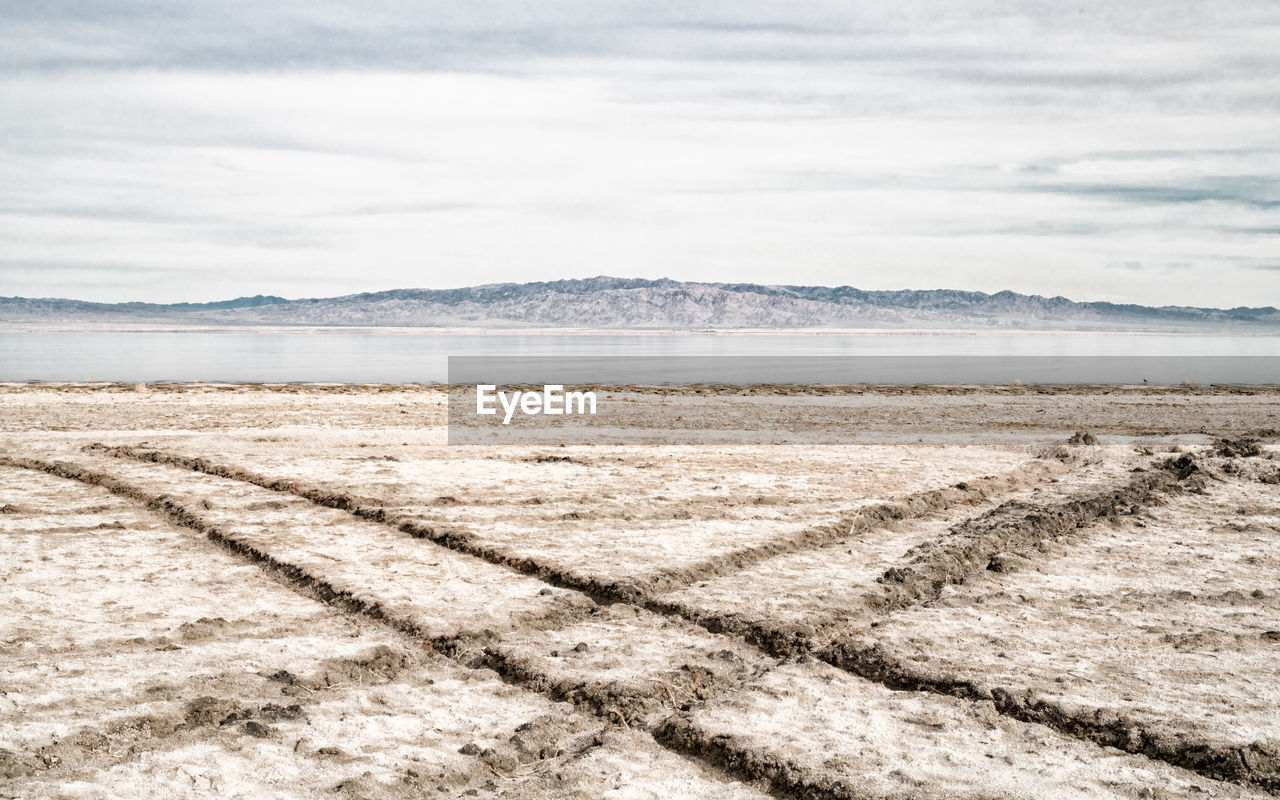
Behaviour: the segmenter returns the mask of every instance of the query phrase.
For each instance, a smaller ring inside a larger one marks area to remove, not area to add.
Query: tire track
[[[85,450],[103,452],[111,456],[174,466],[209,475],[250,484],[269,490],[300,497],[318,505],[344,511],[358,518],[388,526],[415,538],[424,539],[438,545],[536,578],[554,586],[581,592],[597,603],[635,602],[642,588],[628,581],[614,581],[594,576],[585,576],[544,564],[536,560],[481,543],[472,533],[460,527],[432,525],[413,517],[394,513],[389,507],[345,493],[307,485],[292,480],[271,478],[237,467],[212,463],[207,460],[130,447],[90,444]]]
[[[827,800],[831,798],[854,798],[867,796],[842,781],[831,781],[789,760],[757,748],[732,736],[708,736],[684,715],[673,715],[654,730],[653,737],[663,746],[677,752],[697,751],[699,758],[728,772],[753,774],[770,787],[771,794],[790,800]]]
[[[1253,785],[1274,794],[1280,794],[1280,756],[1257,744],[1234,746],[1179,732],[1154,729],[1118,713],[1069,711],[1054,701],[1025,692],[992,685],[902,662],[877,643],[867,644],[850,635],[821,645],[812,629],[802,630],[736,614],[709,614],[682,603],[665,603],[650,602],[650,609],[692,620],[710,631],[734,634],[780,658],[810,655],[840,669],[899,691],[930,691],[977,702],[991,702],[999,713],[1024,722],[1041,724],[1066,735],[1167,763],[1213,779]],[[1200,489],[1200,468],[1185,456],[1165,461],[1135,475],[1122,487],[1105,490],[1047,507],[1013,502],[953,527],[946,538],[921,546],[907,563],[884,571],[879,590],[868,596],[870,615],[866,621],[937,598],[945,585],[956,584],[984,571],[992,556],[1004,550],[1028,548],[1039,542],[1069,536],[1079,529],[1098,522],[1128,516],[1179,491]],[[835,627],[837,620],[828,620],[811,628]]]
[[[1270,792],[1280,791],[1280,759],[1258,748],[1220,745],[1190,736],[1150,730],[1123,717],[1068,712],[1057,704],[1001,687],[987,687],[953,676],[929,673],[900,662],[881,648],[846,637],[824,646],[816,643],[811,632],[732,614],[709,614],[685,604],[660,600],[650,585],[687,585],[682,576],[706,573],[710,577],[734,571],[732,555],[709,559],[692,570],[640,581],[616,581],[575,575],[476,543],[469,531],[438,529],[353,497],[194,458],[123,446],[89,445],[114,456],[172,465],[299,496],[534,576],[559,587],[578,590],[600,603],[622,602],[697,624],[712,633],[734,635],[779,658],[810,656],[891,689],[934,692],[977,701],[992,701],[999,712],[1018,721],[1041,724],[1078,739],[1150,757],[1213,779],[1252,784]],[[1065,536],[1095,523],[1131,515],[1173,493],[1203,489],[1203,471],[1192,456],[1155,460],[1134,472],[1124,484],[1046,506],[1014,501],[952,527],[945,538],[917,547],[909,562],[886,570],[866,599],[870,615],[882,616],[937,597],[946,585],[960,583],[984,570],[994,554]],[[778,555],[832,542],[868,528],[950,507],[1003,486],[1026,485],[1016,475],[911,495],[903,501],[876,505],[850,515],[849,522],[811,528],[782,540],[737,551],[745,566]],[[618,708],[607,687],[557,686],[553,678],[543,689],[568,698],[577,693],[597,714]],[[755,778],[794,773],[756,752],[746,760],[725,763],[750,764]],[[653,729],[667,743],[680,747],[695,728],[679,725],[674,717]],[[490,652],[494,667],[525,673],[518,665]],[[818,784],[807,784],[807,791],[818,791]]]
[[[275,685],[288,684],[289,694],[241,689],[230,694],[225,688],[213,695],[198,693],[167,709],[81,726],[45,745],[18,754],[0,749],[0,779],[57,776],[60,781],[90,771],[101,771],[128,762],[140,749],[153,753],[188,747],[192,742],[182,735],[209,729],[231,729],[253,722],[261,725],[303,719],[337,692],[352,686],[372,686],[395,680],[414,679],[421,664],[408,653],[381,645],[363,654],[319,661],[313,673],[301,676],[283,672],[265,679]],[[205,685],[221,686],[244,673],[205,674],[201,678]],[[135,705],[144,706],[156,700],[144,692],[135,696]]]
[[[1120,713],[1101,710],[1091,713],[1072,712],[1055,702],[1032,693],[988,685],[952,675],[936,674],[908,665],[886,653],[878,644],[868,645],[847,639],[835,643],[814,654],[824,661],[852,673],[892,688],[907,691],[929,691],[979,702],[991,702],[1001,714],[1025,722],[1041,724],[1067,735],[1167,763],[1216,780],[1252,785],[1273,794],[1280,794],[1280,756],[1257,743],[1241,746],[1213,742],[1191,734],[1151,728]]]
[[[765,620],[752,620],[738,613],[707,612],[688,602],[650,598],[646,606],[661,613],[686,618],[710,629],[735,633],[783,656],[818,652],[817,639],[837,626],[861,626],[899,610],[938,598],[945,586],[960,583],[986,570],[993,556],[1007,550],[1028,550],[1042,541],[1061,538],[1089,525],[1130,515],[1184,488],[1170,464],[1162,464],[1134,473],[1125,484],[1047,506],[1012,500],[980,515],[951,526],[942,536],[912,548],[905,563],[887,568],[862,598],[861,617],[851,619],[846,612],[805,625],[804,629],[773,625]]]
[[[1010,473],[974,479],[949,487],[922,491],[845,513],[836,522],[815,526],[756,545],[748,546],[708,558],[694,564],[661,571],[644,580],[644,591],[649,597],[686,587],[705,580],[729,575],[775,557],[823,547],[866,531],[965,505],[974,505],[996,496],[1003,495],[1048,479],[1058,471],[1054,466],[1060,463],[1037,460]]]
[[[110,475],[65,462],[48,462],[37,459],[0,456],[0,465],[32,470],[99,487],[142,505],[178,525],[196,531],[223,548],[255,564],[303,594],[329,604],[351,614],[362,616],[410,637],[442,655],[471,668],[485,667],[493,670],[505,681],[590,710],[607,722],[629,727],[626,715],[619,707],[644,706],[645,699],[620,696],[616,685],[562,681],[532,667],[526,662],[506,657],[499,647],[487,646],[482,655],[476,658],[472,636],[430,636],[409,618],[387,612],[377,601],[337,588],[323,578],[236,539],[234,535],[211,524],[169,496],[150,493]],[[658,737],[662,724],[644,727],[661,746],[684,757],[698,760],[738,780],[769,785],[776,796],[840,800],[872,796],[824,790],[818,783],[806,782],[805,772],[796,766],[786,770],[786,780],[780,780],[768,754],[730,748],[731,757],[724,757],[726,746],[696,732],[681,738]]]
[[[431,663],[414,656],[411,651],[419,646],[464,663],[474,636],[429,637],[409,619],[388,614],[377,603],[338,589],[317,576],[241,542],[166,495],[148,493],[118,478],[71,464],[0,456],[0,467],[30,470],[106,490],[182,527],[196,531],[304,597],[329,604],[349,614],[374,620],[395,634],[396,648],[380,646],[359,654],[329,658],[317,663],[314,672],[297,675],[282,671],[270,676],[260,673],[271,685],[286,686],[279,694],[241,685],[230,694],[211,673],[201,674],[202,689],[213,683],[215,696],[188,697],[179,708],[112,720],[102,724],[81,726],[48,744],[19,753],[0,748],[0,785],[11,779],[39,776],[40,780],[66,780],[87,770],[103,770],[127,762],[139,748],[152,752],[168,751],[189,745],[188,732],[258,725],[251,735],[262,736],[272,723],[305,719],[310,711],[337,689],[419,679],[424,668],[430,676]],[[593,720],[592,731],[568,741],[565,752],[572,759],[597,742],[604,726]],[[474,774],[487,777],[494,767],[483,752]],[[526,620],[526,624],[542,624],[542,617],[555,621],[550,614]],[[138,705],[155,702],[154,696],[139,696]],[[472,775],[464,770],[458,776]]]
[[[1163,496],[1182,490],[1172,460],[1147,468],[1140,468],[1122,485],[1048,506],[1016,501],[1006,503],[974,519],[966,520],[951,528],[945,537],[916,547],[910,560],[899,566],[889,568],[877,580],[879,587],[867,600],[874,610],[881,615],[936,598],[945,585],[960,582],[985,569],[994,555],[1006,551],[1024,551],[1046,540],[1060,538],[1089,525],[1135,514],[1142,508],[1159,502]]]
[[[967,504],[971,505],[1049,478],[1056,472],[1055,465],[1040,460],[1000,476],[979,478],[950,487],[923,491],[847,513],[834,523],[818,525],[756,545],[740,548],[685,566],[662,571],[650,576],[612,579],[594,575],[585,575],[480,542],[474,534],[460,526],[430,525],[411,515],[397,514],[388,505],[340,491],[308,485],[295,480],[271,478],[240,467],[214,463],[205,459],[122,445],[110,446],[94,443],[84,449],[143,462],[166,464],[303,498],[322,506],[345,511],[363,519],[386,525],[410,535],[537,578],[557,587],[579,591],[601,604],[619,603],[642,604],[661,593],[731,573],[776,556],[820,547],[870,529]]]
[[[0,465],[29,469],[98,487],[137,503],[181,526],[196,531],[221,547],[259,566],[306,595],[351,613],[369,618],[447,654],[453,652],[462,640],[456,636],[433,636],[406,617],[388,612],[379,603],[361,598],[289,562],[278,559],[269,553],[244,542],[209,522],[168,495],[150,493],[108,474],[64,462],[48,462],[37,459],[0,456]]]

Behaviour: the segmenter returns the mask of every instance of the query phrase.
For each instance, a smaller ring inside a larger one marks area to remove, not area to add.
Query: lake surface
[[[0,332],[0,381],[95,381],[435,383],[449,380],[449,357],[502,359],[553,364],[557,361],[614,365],[612,374],[637,382],[786,382],[839,382],[1034,383],[1178,383],[1182,382],[1264,384],[1280,383],[1280,336],[1236,336],[1153,334],[942,332],[654,332],[468,331],[352,329],[175,331],[38,331]],[[848,362],[835,373],[830,367],[843,360]],[[850,373],[848,364],[864,365]]]

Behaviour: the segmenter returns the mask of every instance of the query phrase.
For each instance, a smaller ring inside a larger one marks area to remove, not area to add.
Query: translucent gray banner
[[[926,357],[532,357],[450,357],[449,363],[448,441],[453,444],[749,444],[883,442],[1052,441],[1079,429],[1105,424],[1129,437],[1222,429],[1222,404],[1172,404],[1150,400],[1168,392],[1195,396],[1209,386],[1252,387],[1258,402],[1275,402],[1280,394],[1261,387],[1280,386],[1280,357]],[[1063,399],[1087,391],[1093,396],[1087,405]],[[867,387],[880,387],[877,402],[869,402]],[[1113,398],[1107,391],[1083,387],[1116,387]]]
[[[1180,385],[1184,383],[1238,385],[1280,385],[1280,356],[1036,356],[729,356],[636,356],[632,357],[498,356],[466,356],[447,359],[450,385],[489,383],[631,385],[647,386],[713,384],[748,386],[765,384],[844,385],[992,385],[1015,383],[1057,385]]]

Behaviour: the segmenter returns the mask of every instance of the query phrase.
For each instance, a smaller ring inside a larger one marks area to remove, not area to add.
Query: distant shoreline
[[[745,387],[706,384],[674,385],[630,384],[620,385],[601,384],[592,386],[599,391],[622,393],[705,396],[718,394],[735,395],[747,387],[762,396],[827,395],[942,395],[1000,395],[1004,396],[1087,395],[1159,396],[1166,395],[1207,396],[1248,395],[1280,395],[1280,384],[1217,384],[1186,386],[1165,385],[1053,384],[854,384],[848,385],[804,384],[762,384]],[[177,393],[207,391],[222,392],[226,391],[337,394],[379,394],[389,392],[429,392],[443,394],[458,388],[445,383],[396,383],[163,381],[134,383],[114,381],[0,381],[0,392],[56,391],[79,392]]]
[[[361,333],[402,334],[417,333],[552,335],[779,335],[795,336],[850,335],[922,335],[1155,336],[1280,337],[1280,330],[1265,330],[1210,326],[1192,329],[1030,329],[999,327],[964,328],[851,328],[817,327],[682,328],[668,327],[643,328],[579,327],[414,326],[316,325],[200,324],[99,322],[36,322],[0,320],[0,333],[170,333],[193,332],[229,333]]]

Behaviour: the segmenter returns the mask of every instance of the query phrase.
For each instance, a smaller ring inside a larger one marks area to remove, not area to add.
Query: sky
[[[1280,3],[1270,2],[810,2],[431,2],[0,0],[0,295],[116,301],[207,301],[261,293],[297,297],[607,275],[711,281],[1016,291],[1089,300],[1209,306],[1280,305]]]

